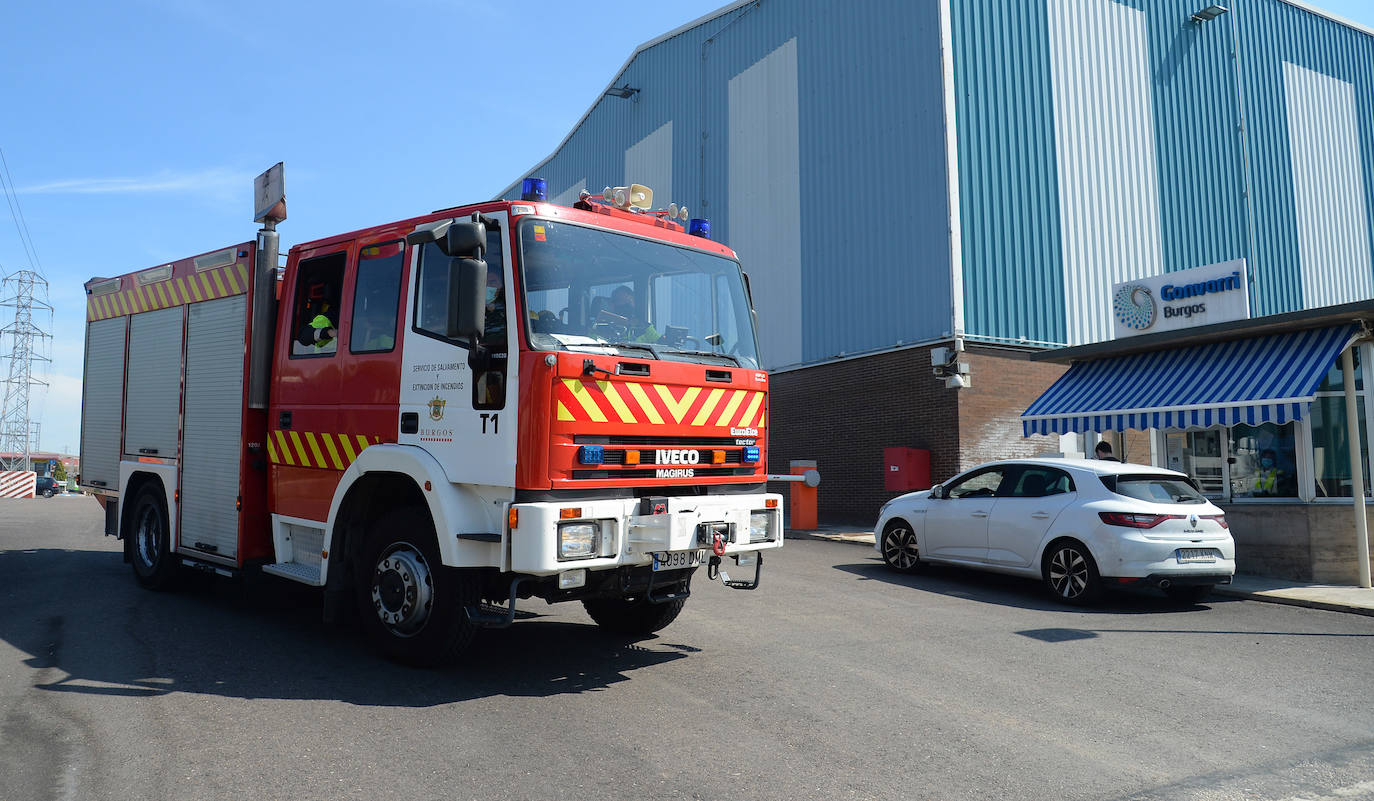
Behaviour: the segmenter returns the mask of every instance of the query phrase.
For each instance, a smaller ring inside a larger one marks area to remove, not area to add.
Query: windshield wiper
[[[697,350],[678,349],[673,352],[683,354],[701,356],[728,360],[737,366],[741,366],[738,358],[730,354],[718,352]]]
[[[663,356],[661,352],[655,348],[652,344],[640,342],[623,342],[617,342],[607,343],[608,346],[627,349],[637,349],[649,351],[656,359],[662,360]]]

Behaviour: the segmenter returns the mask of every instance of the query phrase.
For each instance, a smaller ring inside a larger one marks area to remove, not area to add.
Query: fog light
[[[577,569],[561,572],[558,576],[558,586],[560,590],[567,590],[585,586],[587,570],[583,569]]]
[[[749,542],[761,542],[774,540],[773,526],[774,514],[768,511],[761,510],[751,512]]]
[[[594,558],[598,553],[600,529],[598,524],[591,522],[580,522],[578,523],[563,523],[558,526],[559,552],[557,557],[562,560]]]

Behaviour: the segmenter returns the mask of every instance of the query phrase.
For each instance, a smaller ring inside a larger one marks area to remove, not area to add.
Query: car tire
[[[1100,597],[1102,590],[1102,582],[1095,561],[1086,546],[1075,540],[1066,539],[1056,541],[1047,548],[1042,563],[1042,575],[1046,586],[1061,602],[1078,606],[1090,604]]]
[[[650,634],[664,629],[676,619],[686,604],[687,598],[681,598],[658,604],[650,603],[645,596],[632,599],[615,598],[583,600],[583,606],[587,613],[602,629],[615,634],[638,636]]]
[[[1168,598],[1180,604],[1193,605],[1200,603],[1212,592],[1214,585],[1208,584],[1200,585],[1171,585],[1163,590]]]
[[[153,590],[162,590],[169,587],[177,572],[180,559],[170,552],[170,536],[167,511],[163,489],[160,484],[153,482],[144,485],[135,496],[129,520],[129,527],[125,536],[129,538],[130,560],[136,579],[141,586]]]
[[[414,667],[433,667],[453,662],[471,642],[478,627],[468,617],[466,608],[480,604],[480,583],[469,571],[444,566],[439,555],[434,526],[427,512],[414,506],[394,510],[373,522],[365,537],[354,583],[357,603],[366,635],[377,649],[394,661]]]
[[[913,529],[904,519],[893,519],[884,527],[881,539],[881,556],[887,566],[897,571],[905,573],[915,573],[921,570],[923,564],[920,559],[916,536]]]
[[[43,498],[52,498],[55,493],[51,490],[44,490],[42,494]]]

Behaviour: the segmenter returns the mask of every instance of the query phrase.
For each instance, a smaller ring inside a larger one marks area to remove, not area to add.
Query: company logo
[[[656,449],[655,454],[655,464],[675,464],[694,465],[700,463],[700,452],[694,449]]]
[[[694,470],[690,468],[674,468],[662,469],[656,469],[656,478],[690,478],[694,477]]]
[[[1193,513],[1189,518],[1190,527],[1195,528],[1198,526],[1198,521],[1199,519],[1197,515]]]
[[[437,396],[427,404],[429,411],[429,415],[431,419],[437,421],[443,418],[446,401],[438,396]]]
[[[1137,330],[1146,330],[1154,323],[1156,316],[1156,305],[1152,294],[1148,288],[1137,284],[1131,284],[1123,287],[1115,293],[1113,304],[1113,309],[1117,320],[1125,327]]]

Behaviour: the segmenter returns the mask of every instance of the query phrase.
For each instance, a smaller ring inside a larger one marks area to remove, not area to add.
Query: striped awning
[[[1361,330],[1357,324],[1276,334],[1076,363],[1022,414],[1024,435],[1114,431],[1133,429],[1181,429],[1237,424],[1284,423],[1304,417],[1319,385],[1341,352],[1355,340]]]

